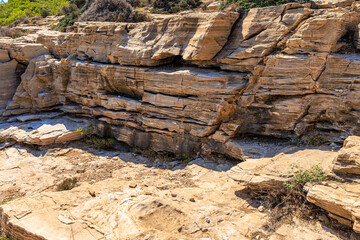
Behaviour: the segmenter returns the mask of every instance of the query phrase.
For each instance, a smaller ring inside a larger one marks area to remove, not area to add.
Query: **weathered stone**
[[[256,8],[252,9],[247,13],[242,20],[238,22],[227,44],[217,57],[218,62],[223,69],[239,71],[252,71],[257,64],[262,60],[262,58],[274,51],[278,43],[292,30],[296,28],[304,19],[308,18],[313,11],[305,6],[294,6],[290,4],[280,6],[264,8]]]
[[[73,33],[68,33],[59,35],[48,32],[39,33],[38,41],[47,46],[54,55],[65,58],[74,53],[81,60],[89,59],[100,62],[107,63],[118,63],[122,65],[135,65],[154,66],[172,62],[175,57],[179,56],[186,60],[193,60],[200,61],[211,60],[222,49],[226,42],[234,23],[238,17],[238,14],[233,12],[215,12],[211,13],[186,13],[178,15],[161,17],[151,22],[134,24],[95,23],[91,24],[87,23],[77,23]]]
[[[13,140],[17,142],[22,143],[38,145],[42,145],[59,144],[68,142],[80,139],[84,137],[77,129],[89,127],[91,124],[91,122],[83,120],[66,118],[46,119],[46,118],[39,121],[32,121],[25,123],[18,123],[14,122],[10,123],[0,123],[0,134],[4,140]]]
[[[0,62],[7,62],[11,60],[9,56],[8,50],[2,49],[0,49]]]
[[[0,93],[0,109],[2,109],[6,107],[8,103],[13,97],[17,87],[20,82],[20,81],[19,77],[17,73],[18,63],[15,59],[11,61],[2,63],[1,61],[0,66],[0,86],[1,84]]]
[[[45,46],[44,48],[44,45],[37,43],[27,43],[17,42],[11,39],[12,40],[5,39],[1,39],[0,42],[0,49],[7,50],[8,50],[9,54],[11,58],[16,60],[20,63],[25,64],[29,64],[30,60],[36,57],[41,55],[48,54],[49,52]]]
[[[350,174],[348,175],[355,174],[360,175],[360,137],[353,136],[348,138],[347,138],[345,142],[344,141],[344,146],[336,160],[336,163],[334,167],[333,171],[338,174]]]
[[[360,193],[359,186],[360,182],[356,181],[352,183],[345,183],[331,182],[326,185],[316,185],[310,188],[307,197],[308,201],[324,209],[329,212],[356,223],[354,226],[354,231],[360,234],[360,229],[358,223],[360,216]]]
[[[341,38],[351,29],[354,24],[358,24],[360,20],[358,13],[342,9],[335,9],[317,13],[314,17],[308,19],[297,28],[295,33],[287,40],[285,52],[289,54],[319,52],[337,52],[343,45]]]
[[[312,1],[317,7],[322,8],[327,8],[344,7],[351,6],[355,1],[356,0],[312,0]]]
[[[292,149],[293,154],[288,154],[284,152],[270,158],[248,159],[232,168],[228,173],[229,177],[240,182],[244,185],[252,189],[269,189],[282,187],[283,182],[287,181],[291,176],[293,171],[292,166],[295,165],[304,170],[312,168],[315,164],[321,167],[326,174],[330,174],[332,170],[332,163],[337,154],[338,153],[325,150],[314,149],[312,150],[309,149],[305,150],[298,149],[296,150]]]

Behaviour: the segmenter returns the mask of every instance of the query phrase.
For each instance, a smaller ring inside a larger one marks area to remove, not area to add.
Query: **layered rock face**
[[[343,141],[348,135],[359,134],[360,78],[360,58],[357,52],[360,20],[359,3],[333,3],[325,8],[311,8],[310,4],[290,4],[274,7],[253,9],[242,16],[232,12],[189,12],[176,15],[153,15],[153,22],[137,23],[77,23],[64,34],[44,29],[15,40],[1,39],[0,48],[10,53],[11,60],[5,67],[14,69],[16,64],[28,66],[11,101],[8,92],[1,104],[7,108],[2,114],[6,121],[16,120],[13,116],[44,111],[54,111],[80,118],[90,118],[99,135],[112,135],[117,139],[134,147],[178,154],[187,153],[221,153],[237,159],[241,159],[241,148],[237,141],[241,134],[264,135],[285,138],[294,138],[312,132],[317,132],[332,141]],[[17,86],[15,78],[8,79],[13,87]]]

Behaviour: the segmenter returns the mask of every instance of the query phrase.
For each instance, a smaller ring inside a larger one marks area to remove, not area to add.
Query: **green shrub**
[[[153,8],[152,12],[157,13],[176,13],[182,11],[184,11],[195,8],[200,6],[202,2],[201,0],[153,0],[151,4]]]
[[[90,145],[95,148],[99,151],[101,150],[105,150],[112,149],[115,143],[115,139],[111,138],[101,138],[94,136],[93,136],[86,139],[86,143],[89,145]]]
[[[7,25],[11,23],[15,23],[15,22],[19,23],[27,17],[41,16],[45,17],[49,15],[58,15],[61,9],[65,6],[69,4],[69,0],[35,0],[37,1],[31,0],[10,0],[6,3],[0,4],[0,25]]]
[[[0,203],[0,205],[6,204],[7,203],[13,200],[12,198],[7,198],[3,199]]]
[[[86,128],[81,127],[75,130],[78,132],[82,135],[89,136],[94,132],[94,126],[90,125],[91,126],[85,127]]]
[[[262,7],[275,6],[288,3],[293,3],[291,2],[298,3],[302,3],[311,2],[308,0],[223,0],[220,6],[220,10],[221,10],[232,4],[238,5],[237,6],[237,10],[240,11],[248,11],[252,8],[258,7]]]
[[[125,0],[94,0],[91,4],[88,9],[87,8],[81,16],[80,15],[79,21],[100,21],[121,22],[129,22],[133,21],[133,9],[130,3]]]
[[[190,163],[192,160],[189,155],[190,154],[184,153],[182,155],[183,159],[186,163]]]
[[[0,143],[6,142],[5,141],[5,137],[4,137],[0,135]]]
[[[0,236],[0,240],[11,240],[4,234],[6,233],[1,232]]]
[[[318,183],[323,180],[324,176],[322,168],[317,165],[311,167],[310,169],[306,170],[301,169],[299,166],[293,164],[291,167],[292,171],[288,172],[294,176],[288,181],[284,182],[284,186],[285,186],[291,190],[296,190],[294,191],[302,192],[305,184],[310,182],[313,183]]]
[[[304,143],[308,145],[315,146],[319,146],[328,142],[328,139],[324,136],[316,132],[313,132],[309,134],[302,137]]]

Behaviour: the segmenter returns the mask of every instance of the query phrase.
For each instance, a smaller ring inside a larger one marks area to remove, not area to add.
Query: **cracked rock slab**
[[[38,145],[42,145],[59,144],[76,140],[78,140],[84,137],[77,129],[89,127],[91,124],[91,122],[84,120],[75,119],[64,117],[53,119],[46,119],[35,121],[25,122],[27,123],[18,122],[4,123],[0,124],[0,135],[6,140],[13,140],[19,143],[33,144]]]

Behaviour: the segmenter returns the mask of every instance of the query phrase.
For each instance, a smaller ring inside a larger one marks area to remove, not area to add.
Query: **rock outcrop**
[[[99,134],[105,129],[117,139],[134,147],[178,154],[221,153],[237,159],[241,158],[242,150],[236,139],[243,134],[272,136],[280,138],[295,138],[314,132],[329,141],[341,142],[351,135],[359,134],[359,98],[360,59],[357,53],[360,17],[359,2],[343,1],[327,1],[333,7],[323,7],[320,2],[316,8],[309,4],[293,4],[264,8],[256,8],[241,16],[232,12],[188,12],[175,15],[154,15],[152,22],[138,23],[77,23],[65,33],[56,32],[45,28],[30,31],[28,35],[14,40],[0,39],[0,47],[4,53],[4,71],[14,72],[15,65],[27,66],[19,85],[17,77],[9,78],[7,85],[17,89],[15,95],[12,90],[2,94],[2,106],[7,108],[1,115],[6,118],[17,115],[47,111],[58,111],[75,117],[92,118]],[[6,58],[5,50],[9,53],[10,60]]]

